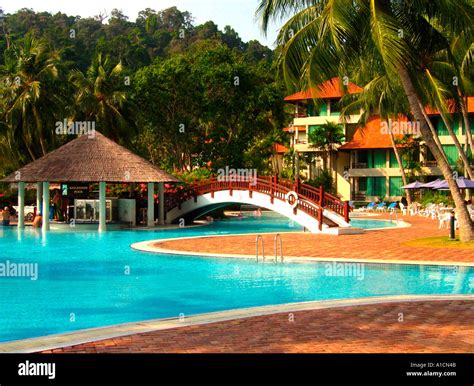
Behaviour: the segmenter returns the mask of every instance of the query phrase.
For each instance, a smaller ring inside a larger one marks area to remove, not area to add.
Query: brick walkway
[[[434,302],[400,303],[350,307],[299,312],[294,312],[294,322],[289,321],[289,314],[277,314],[189,327],[140,334],[73,346],[66,348],[44,351],[48,353],[216,353],[345,353],[358,352],[362,353],[455,352],[474,352],[474,301],[442,301]],[[402,313],[404,321],[399,321]]]
[[[412,224],[412,227],[387,230],[371,231],[363,234],[335,236],[305,233],[299,234],[281,234],[282,238],[284,255],[291,256],[302,256],[326,258],[359,258],[387,260],[421,260],[459,262],[474,262],[474,250],[415,247],[401,245],[407,241],[423,237],[448,236],[449,231],[445,229],[439,230],[437,221],[417,216],[406,216],[401,219]],[[204,242],[199,242],[195,239],[160,242],[155,245],[161,248],[197,252],[240,254],[255,255],[255,235],[243,235],[241,236],[231,236],[206,238]],[[273,235],[263,235],[265,243],[265,252],[267,256],[274,256],[274,249]],[[390,218],[386,215],[375,217],[377,219]]]

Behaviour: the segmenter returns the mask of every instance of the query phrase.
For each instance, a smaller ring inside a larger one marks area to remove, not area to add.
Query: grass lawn
[[[452,241],[447,237],[442,236],[440,237],[433,237],[421,238],[405,242],[401,245],[416,247],[441,248],[457,249],[468,250],[474,250],[474,242],[461,242],[458,240]]]

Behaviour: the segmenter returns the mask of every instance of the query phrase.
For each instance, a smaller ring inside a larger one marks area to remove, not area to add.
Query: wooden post
[[[276,186],[275,180],[275,176],[272,176],[271,183],[270,200],[271,204],[275,203],[274,202],[274,194]]]
[[[154,209],[154,184],[153,182],[149,182],[147,188],[147,227],[153,227],[154,225],[154,214],[155,216]]]
[[[164,225],[165,223],[165,204],[164,187],[164,183],[159,181],[158,185],[159,205],[159,213],[158,215],[159,225]]]
[[[324,188],[321,184],[320,189],[320,191],[319,204],[322,209],[324,206]]]
[[[344,204],[344,218],[346,222],[348,222],[350,221],[349,214],[349,201],[345,201]]]

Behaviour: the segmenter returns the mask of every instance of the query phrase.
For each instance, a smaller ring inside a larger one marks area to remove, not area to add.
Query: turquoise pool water
[[[372,219],[366,218],[367,219],[352,218],[351,220],[351,224],[352,226],[369,230],[371,229],[386,228],[393,228],[398,226],[397,221],[385,220]]]
[[[258,263],[248,260],[147,254],[132,250],[129,244],[145,240],[202,235],[300,230],[300,228],[281,218],[265,219],[247,218],[216,222],[205,227],[160,231],[114,231],[101,234],[94,232],[50,232],[45,236],[30,228],[20,232],[15,228],[0,228],[0,263],[38,263],[38,276],[36,281],[26,277],[0,277],[0,342],[75,330],[157,318],[171,317],[247,307],[305,301],[403,294],[472,294],[474,287],[474,270],[469,268],[453,267],[368,264],[345,276],[339,276],[335,266],[324,263]]]

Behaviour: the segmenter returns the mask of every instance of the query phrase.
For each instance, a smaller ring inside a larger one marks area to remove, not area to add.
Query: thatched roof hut
[[[180,182],[177,178],[157,167],[96,131],[94,136],[83,135],[23,167],[2,180],[4,182],[40,182],[44,181],[55,182],[107,182],[111,183],[126,182]]]

